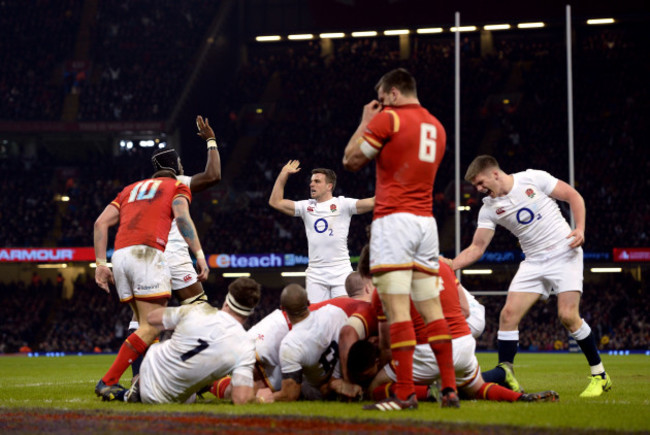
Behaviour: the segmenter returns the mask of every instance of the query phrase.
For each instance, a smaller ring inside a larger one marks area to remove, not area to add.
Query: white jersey
[[[163,324],[166,329],[175,329],[171,339],[152,345],[147,351],[140,370],[140,387],[142,403],[156,403],[185,402],[192,394],[220,378],[232,373],[232,385],[253,386],[253,369],[255,361],[255,347],[253,339],[249,337],[241,324],[229,314],[219,310],[207,303],[197,303],[178,307],[166,308],[163,317]]]
[[[334,305],[327,305],[311,313],[307,318],[294,325],[291,330],[282,341],[280,348],[280,353],[281,370],[283,375],[299,373],[298,379],[302,378],[302,382],[317,388],[329,381],[339,358],[338,343],[340,329],[347,323],[348,316],[344,310]]]
[[[483,332],[485,328],[485,307],[477,301],[475,297],[468,291],[462,286],[462,290],[464,293],[468,302],[470,312],[470,316],[466,320],[469,327],[474,338],[478,339]]]
[[[295,216],[301,217],[304,222],[308,243],[309,267],[317,267],[350,265],[350,257],[348,247],[348,237],[351,215],[358,214],[356,206],[357,199],[340,196],[320,203],[313,199],[299,201],[295,201]]]
[[[282,379],[280,369],[279,347],[282,341],[289,331],[290,327],[287,319],[281,310],[276,309],[250,328],[247,333],[255,342],[256,359],[267,384],[275,391],[281,390],[281,383]]]
[[[181,235],[176,223],[176,219],[173,219],[170,230],[167,244],[165,248],[165,253],[168,253],[180,251],[184,252],[189,255],[188,250],[188,246],[184,239]],[[182,183],[190,187],[192,176],[179,175],[175,178]]]
[[[478,228],[483,228],[495,230],[497,224],[502,225],[518,238],[522,249],[527,259],[540,260],[558,255],[569,250],[570,239],[566,239],[571,230],[569,225],[561,213],[556,201],[549,196],[557,184],[558,179],[544,171],[530,169],[526,171],[513,174],[514,182],[512,189],[507,195],[495,198],[487,197],[483,199],[483,205],[480,210],[478,218]]]

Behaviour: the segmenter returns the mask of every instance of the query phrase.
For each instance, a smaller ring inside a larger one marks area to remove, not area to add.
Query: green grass
[[[618,356],[603,355],[604,364],[613,381],[613,389],[596,399],[582,399],[577,396],[587,385],[588,367],[582,354],[521,354],[516,357],[516,376],[528,392],[555,389],[560,395],[560,403],[501,403],[482,401],[463,401],[460,409],[441,409],[434,403],[421,403],[419,410],[396,413],[363,412],[359,403],[304,402],[238,406],[210,400],[190,405],[151,405],[102,402],[93,393],[95,384],[113,360],[114,355],[72,356],[52,358],[0,357],[0,412],[18,408],[22,409],[37,408],[68,410],[94,410],[129,413],[152,412],[197,412],[236,415],[240,414],[314,416],[342,419],[403,419],[419,421],[436,421],[550,428],[565,428],[629,431],[650,431],[650,356],[640,355]],[[496,361],[496,354],[479,354],[479,360],[483,368],[492,368]]]

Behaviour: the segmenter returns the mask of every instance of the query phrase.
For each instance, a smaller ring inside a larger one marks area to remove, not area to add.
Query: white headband
[[[226,301],[231,309],[236,313],[242,316],[247,317],[253,312],[253,308],[248,308],[238,303],[230,293],[227,292]]]

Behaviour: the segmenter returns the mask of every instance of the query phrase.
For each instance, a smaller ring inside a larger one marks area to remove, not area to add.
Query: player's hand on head
[[[372,100],[371,102],[365,105],[362,116],[362,120],[367,123],[378,113],[383,109],[382,104],[377,100]]]
[[[282,168],[283,172],[285,172],[289,174],[294,174],[300,171],[300,162],[297,160],[291,160]]]
[[[576,248],[581,246],[583,245],[585,241],[584,234],[582,230],[575,228],[567,237],[567,239],[573,238],[569,246],[572,248]]]
[[[203,139],[203,140],[207,140],[215,137],[214,131],[211,127],[207,118],[204,119],[200,114],[196,119],[196,124],[199,131],[198,131],[197,135]]]
[[[197,278],[200,282],[204,282],[207,280],[209,272],[209,268],[208,266],[205,258],[200,258],[202,259],[197,259],[197,265],[199,270],[198,271]]]

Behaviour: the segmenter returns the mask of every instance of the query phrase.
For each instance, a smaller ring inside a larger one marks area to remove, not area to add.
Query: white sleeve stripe
[[[378,150],[372,146],[365,140],[361,143],[360,148],[362,152],[367,158],[371,160],[375,158],[379,152],[379,150]]]

